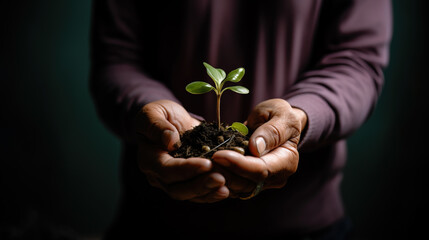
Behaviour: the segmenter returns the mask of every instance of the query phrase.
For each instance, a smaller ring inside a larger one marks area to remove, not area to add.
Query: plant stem
[[[221,127],[220,114],[220,104],[221,94],[218,94],[217,97],[217,114],[218,128],[220,131]]]

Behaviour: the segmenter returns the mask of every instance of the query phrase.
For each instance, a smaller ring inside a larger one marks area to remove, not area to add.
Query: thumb
[[[164,116],[161,112],[156,109],[144,109],[138,113],[137,118],[136,125],[136,129],[138,134],[142,135],[151,142],[155,144],[160,145],[165,149],[169,151],[174,150],[174,145],[179,142],[180,138],[177,130]]]
[[[265,154],[281,145],[286,142],[289,138],[291,134],[289,133],[287,124],[285,120],[279,117],[274,117],[258,127],[254,132],[250,138],[249,145],[249,149],[252,154],[259,157]]]
[[[168,151],[174,150],[176,146],[180,144],[180,132],[187,130],[198,123],[198,121],[190,116],[186,110],[180,105],[174,102],[166,100],[161,100],[147,104],[138,112],[136,119],[136,132],[145,137],[154,144],[162,145],[161,146]]]
[[[293,109],[288,102],[282,99],[270,99],[258,104],[252,111],[247,120],[249,128],[255,129],[249,141],[249,149],[252,154],[259,157],[265,154],[283,144],[291,138],[296,137],[300,135],[300,123]]]

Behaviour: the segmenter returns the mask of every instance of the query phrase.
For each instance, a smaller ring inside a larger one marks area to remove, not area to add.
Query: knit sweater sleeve
[[[374,1],[370,0],[360,0],[358,1],[331,1],[332,5],[326,3],[322,10],[319,23],[319,33],[312,50],[318,53],[314,64],[301,74],[297,82],[284,97],[293,106],[304,110],[308,117],[308,124],[299,144],[300,150],[311,150],[348,136],[360,126],[368,117],[374,108],[381,91],[384,80],[383,73],[383,67],[388,63],[388,50],[391,33],[391,3],[387,0]]]
[[[180,103],[166,84],[159,79],[154,79],[144,67],[150,65],[142,56],[150,53],[151,49],[145,48],[143,35],[147,29],[141,29],[141,15],[145,14],[144,10],[137,13],[137,5],[139,1],[129,0],[95,0],[93,4],[93,15],[91,31],[91,63],[90,90],[99,116],[108,128],[123,140],[130,142],[136,142],[134,118],[141,107],[150,102],[162,99],[167,99]]]

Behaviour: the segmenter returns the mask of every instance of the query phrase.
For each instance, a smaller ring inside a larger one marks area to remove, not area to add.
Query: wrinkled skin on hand
[[[172,101],[166,100],[160,100],[145,105],[139,112],[136,117],[136,129],[139,134],[143,136],[138,145],[138,164],[140,169],[146,176],[149,183],[153,186],[161,189],[168,194],[171,198],[179,200],[188,200],[194,202],[208,203],[222,200],[229,196],[229,191],[225,184],[226,181],[223,175],[213,171],[213,165],[210,160],[203,158],[191,158],[187,159],[179,158],[174,158],[167,153],[174,149],[176,144],[180,144],[180,134],[187,130],[191,129],[200,123],[198,120],[190,116],[188,112],[180,105]]]
[[[193,128],[201,122],[191,116],[180,104],[167,100],[155,101],[144,106],[138,114],[136,120],[137,132],[144,136],[139,142],[138,162],[140,169],[146,176],[151,185],[161,189],[174,199],[205,203],[220,201],[229,197],[234,198],[238,197],[244,193],[251,193],[259,182],[264,182],[264,189],[284,187],[289,176],[296,172],[299,160],[299,154],[297,148],[301,134],[307,122],[307,116],[302,110],[291,107],[284,99],[270,99],[259,104],[253,109],[246,122],[249,128],[254,130],[249,142],[249,149],[253,156],[244,156],[234,151],[224,150],[216,152],[212,157],[213,161],[203,158],[174,158],[167,153],[173,150],[176,144],[180,144],[180,133]]]
[[[249,142],[249,149],[253,156],[244,156],[233,151],[224,150],[216,152],[213,156],[213,161],[221,166],[223,170],[222,173],[226,179],[226,185],[230,191],[230,197],[238,197],[244,193],[251,193],[259,182],[264,182],[264,189],[276,188],[280,188],[284,187],[289,177],[297,170],[299,159],[299,154],[297,148],[301,134],[307,122],[307,115],[301,110],[296,108],[292,108],[287,101],[280,99],[270,99],[259,104],[253,109],[247,120],[247,124],[249,128],[254,130]]]

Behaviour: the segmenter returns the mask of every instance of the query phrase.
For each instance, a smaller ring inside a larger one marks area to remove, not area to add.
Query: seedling
[[[231,82],[236,83],[240,81],[243,77],[245,73],[245,68],[239,68],[232,71],[226,75],[225,71],[219,68],[215,68],[208,64],[209,63],[203,62],[208,74],[215,84],[215,87],[206,82],[201,81],[197,81],[190,83],[185,87],[187,91],[192,94],[203,94],[208,92],[212,90],[215,92],[217,99],[217,118],[218,128],[221,129],[220,112],[220,103],[222,94],[227,90],[230,90],[237,93],[242,94],[248,94],[249,90],[242,86],[232,86],[223,88],[226,82]],[[244,135],[248,133],[247,127],[243,124],[238,122],[234,122],[230,127],[240,132]]]

